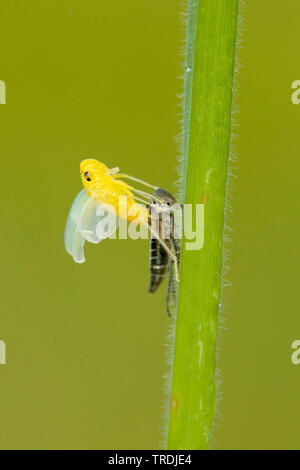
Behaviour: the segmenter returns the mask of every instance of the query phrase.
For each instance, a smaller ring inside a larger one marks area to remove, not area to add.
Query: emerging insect
[[[181,208],[177,203],[176,199],[167,191],[161,188],[157,188],[153,194],[154,198],[151,202],[149,209],[149,224],[155,225],[155,232],[158,232],[161,238],[169,248],[171,252],[175,253],[178,265],[180,261],[180,244],[177,237],[179,234],[176,225],[177,221],[175,219],[173,209],[181,212]],[[169,270],[169,275],[168,288],[166,300],[166,309],[169,316],[171,316],[169,307],[170,293],[176,300],[176,287],[173,281],[173,260],[155,235],[151,235],[150,244],[150,283],[148,293],[155,293]],[[164,202],[162,204],[157,202],[158,199]]]
[[[147,227],[151,233],[151,248],[156,251],[156,255],[151,257],[151,280],[149,292],[155,292],[169,268],[171,279],[172,277],[172,269],[174,265],[175,277],[179,282],[178,268],[179,264],[179,245],[174,234],[173,216],[168,217],[171,222],[165,223],[166,218],[160,219],[160,215],[169,211],[168,207],[177,201],[167,191],[125,174],[121,174],[118,167],[110,169],[104,164],[92,159],[81,161],[80,172],[84,189],[75,198],[68,217],[65,232],[65,248],[77,263],[85,262],[84,251],[85,240],[95,244],[113,235],[118,226],[119,218]],[[120,178],[131,180],[154,189],[153,195],[137,189],[121,180]],[[106,219],[106,225],[99,223],[99,219],[105,215]],[[170,233],[169,239],[163,234],[168,228]],[[170,280],[168,292],[168,299],[170,292]]]

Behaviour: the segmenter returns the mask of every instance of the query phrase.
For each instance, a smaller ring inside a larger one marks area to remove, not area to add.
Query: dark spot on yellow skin
[[[85,177],[87,181],[91,181],[90,174],[87,170],[84,174]]]

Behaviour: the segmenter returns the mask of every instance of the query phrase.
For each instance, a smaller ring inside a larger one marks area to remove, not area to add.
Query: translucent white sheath
[[[64,238],[66,251],[72,256],[74,261],[81,264],[85,261],[84,250],[84,245],[86,240],[92,243],[96,244],[105,239],[110,237],[116,230],[118,225],[118,218],[113,210],[102,204],[92,197],[89,196],[84,188],[76,197],[69,213],[66,225]]]

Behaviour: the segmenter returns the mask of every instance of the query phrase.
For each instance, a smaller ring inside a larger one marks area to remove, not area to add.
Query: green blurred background
[[[125,2],[12,0],[0,6],[1,78],[7,84],[7,104],[0,107],[2,168],[1,189],[1,297],[0,338],[7,344],[7,365],[0,365],[0,448],[157,449],[161,441],[161,417],[164,404],[163,381],[168,320],[164,310],[165,285],[154,297],[148,294],[148,241],[109,240],[98,246],[87,246],[87,264],[77,266],[64,251],[63,232],[70,205],[80,189],[79,162],[85,157],[94,157],[123,171],[173,191],[177,180],[176,161],[179,152],[174,138],[180,129],[178,95],[181,91],[183,25],[179,15],[185,8],[180,0],[129,0]],[[235,207],[230,224],[233,229],[229,278],[233,287],[227,288],[223,317],[226,330],[222,332],[219,350],[219,366],[223,380],[213,443],[215,449],[266,448],[300,448],[300,367],[291,364],[291,342],[300,338],[298,270],[299,266],[298,176],[300,168],[299,153],[299,107],[291,103],[291,83],[300,78],[299,43],[298,39],[300,7],[298,0],[253,0],[244,8],[245,30],[240,56],[238,138],[234,141],[239,156],[231,203]]]

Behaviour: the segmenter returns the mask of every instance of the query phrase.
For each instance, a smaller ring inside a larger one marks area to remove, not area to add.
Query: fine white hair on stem
[[[179,165],[179,180],[178,184],[180,191],[178,199],[182,203],[185,198],[185,180],[187,172],[187,164],[188,156],[190,153],[192,163],[197,167],[197,162],[195,158],[195,153],[191,152],[199,149],[199,145],[197,139],[197,130],[195,122],[193,127],[190,126],[191,112],[191,102],[194,100],[197,112],[202,113],[198,104],[205,101],[206,88],[200,88],[193,90],[193,82],[194,68],[199,66],[199,61],[194,63],[194,50],[197,27],[198,5],[201,10],[201,14],[205,20],[209,38],[211,31],[208,21],[208,14],[212,15],[214,9],[218,3],[214,1],[212,6],[208,1],[204,3],[204,7],[199,0],[189,0],[188,2],[184,2],[185,10],[185,29],[187,41],[185,45],[184,80],[184,102],[181,97],[180,107],[181,131],[177,139],[180,150]],[[227,270],[227,260],[229,256],[229,251],[227,247],[230,241],[229,215],[233,211],[228,199],[231,197],[235,168],[234,164],[237,159],[235,142],[234,144],[236,124],[235,116],[238,111],[236,103],[236,95],[238,88],[237,84],[240,68],[238,58],[235,58],[234,68],[235,66],[234,77],[232,77],[232,67],[228,73],[222,69],[219,77],[228,79],[228,85],[230,82],[230,88],[224,85],[224,93],[228,93],[228,98],[231,99],[231,85],[233,88],[233,100],[231,110],[231,123],[229,120],[229,111],[225,107],[221,108],[221,112],[224,113],[224,129],[226,129],[226,137],[220,155],[219,155],[224,163],[223,167],[219,169],[226,183],[226,198],[224,202],[224,184],[219,183],[218,190],[222,189],[221,202],[226,204],[224,208],[225,214],[225,224],[223,229],[222,269],[217,271],[219,279],[217,283],[217,287],[212,293],[219,304],[217,309],[213,310],[215,325],[214,335],[217,335],[217,351],[220,345],[219,336],[220,330],[223,329],[222,321],[222,312],[225,301],[224,292],[224,288],[231,283],[225,280]],[[230,44],[231,49],[228,56],[228,61],[233,60],[234,48],[237,43],[237,49],[240,49],[241,35],[243,27],[243,21],[241,17],[241,7],[244,1],[238,1],[231,3],[226,1],[226,10],[224,7],[224,19],[226,22],[226,14],[231,15],[227,17],[231,29]],[[208,385],[214,388],[216,382],[217,391],[216,398],[216,406],[212,401],[209,410],[209,418],[203,422],[202,430],[203,442],[206,448],[211,434],[211,421],[214,415],[218,416],[218,405],[221,397],[220,388],[221,375],[217,368],[216,373],[214,365],[211,365],[209,371],[209,380]],[[164,430],[164,435],[163,448],[166,448],[167,443],[168,417],[170,409],[170,402],[172,374],[172,362],[174,350],[174,345],[176,317],[169,332],[169,338],[172,342],[168,344],[167,361],[169,374],[165,380],[165,389],[167,397],[166,412],[167,410]],[[174,436],[177,432],[178,428],[174,427],[175,420],[179,419],[181,424],[186,424],[184,418],[185,414],[181,411],[181,415],[177,414],[173,414],[170,427],[171,433],[169,437]],[[208,101],[214,91],[209,76],[205,71],[204,66],[204,83],[207,87]],[[175,383],[180,382],[183,372],[182,366],[183,360],[175,371],[176,378]],[[203,268],[208,267],[208,269],[215,270],[217,266],[212,263],[207,265],[202,264],[196,273],[204,274]],[[200,120],[199,129],[205,134],[205,130],[211,131],[205,120]],[[205,43],[202,42],[202,48],[198,43],[198,52],[201,51],[201,57],[205,62]],[[218,247],[213,245],[210,247],[216,250],[216,255],[220,261],[221,253],[220,249],[221,243],[218,243]],[[222,217],[223,206],[216,219],[210,219],[218,225]],[[204,365],[202,350],[204,343],[199,342],[200,354],[199,359]],[[188,304],[180,301],[180,314],[186,313],[184,309]],[[186,346],[185,341],[181,338],[180,347],[181,361],[183,357],[183,345]],[[179,440],[175,440],[178,436],[177,434],[174,442],[179,445],[183,442],[189,442],[179,435]],[[215,48],[212,56],[215,64],[218,64],[218,55]],[[208,138],[209,144],[204,145],[203,150],[207,149],[210,150],[214,148]],[[206,157],[204,152],[203,157],[205,164],[211,164],[210,156]],[[199,410],[202,409],[201,404],[198,412],[192,415],[193,419],[200,417]],[[236,34],[236,15],[239,6],[238,26]],[[184,398],[191,398],[191,394],[188,391]],[[180,323],[190,327],[195,323]],[[230,152],[228,160],[228,153],[229,139],[230,141]],[[207,321],[210,311],[205,311]],[[214,361],[213,354],[210,354],[211,361]],[[199,38],[204,37],[199,30]],[[223,10],[221,9],[219,19],[220,21]],[[214,107],[210,109],[214,114]],[[173,406],[177,406],[177,399]],[[233,134],[230,137],[230,128]],[[197,367],[192,370],[196,373]],[[234,19],[234,23],[228,19]],[[217,239],[221,242],[221,236]],[[207,427],[205,423],[210,423]],[[234,38],[237,33],[237,39]],[[207,347],[207,341],[204,346]],[[175,397],[176,395],[176,386],[175,388]],[[226,163],[228,167],[225,169]],[[200,167],[198,165],[198,173]],[[186,12],[189,12],[187,17]],[[187,23],[186,18],[189,18]],[[200,180],[202,178],[200,173]],[[192,293],[187,290],[186,292]],[[219,315],[217,316],[218,309]],[[182,262],[182,268],[184,267]]]
[[[237,26],[236,49],[233,82],[233,90],[231,116],[231,133],[226,190],[225,209],[223,243],[223,259],[221,275],[221,297],[219,305],[219,325],[216,346],[216,361],[217,365],[216,374],[216,397],[215,418],[213,421],[211,433],[211,442],[222,420],[222,416],[220,407],[223,397],[221,386],[223,382],[223,376],[219,367],[221,346],[223,341],[222,335],[223,331],[228,329],[225,312],[228,308],[228,302],[224,290],[232,285],[226,277],[229,271],[229,261],[231,253],[228,245],[234,243],[233,236],[233,230],[231,226],[231,218],[233,213],[234,187],[234,181],[237,177],[235,173],[237,169],[238,156],[236,139],[238,138],[237,128],[238,128],[237,116],[239,112],[239,107],[237,101],[240,88],[241,67],[240,58],[242,44],[243,34],[245,30],[245,24],[244,9],[246,5],[245,0],[239,0],[238,27]]]
[[[179,176],[179,180],[175,182],[176,194],[176,199],[183,204],[183,193],[182,189],[183,185],[183,141],[184,129],[188,128],[189,123],[184,122],[184,79],[187,55],[186,51],[188,42],[187,39],[188,0],[180,0],[181,9],[180,13],[181,27],[181,45],[179,51],[181,69],[181,73],[179,78],[182,90],[177,96],[178,108],[178,118],[180,130],[175,138],[177,149],[177,160],[176,169]],[[167,446],[168,423],[170,407],[172,380],[172,371],[174,350],[175,338],[176,316],[176,309],[173,305],[172,311],[172,319],[166,318],[166,334],[164,359],[165,365],[165,372],[163,376],[163,398],[161,426],[161,448],[166,450]],[[177,283],[175,283],[175,289],[178,289]]]

